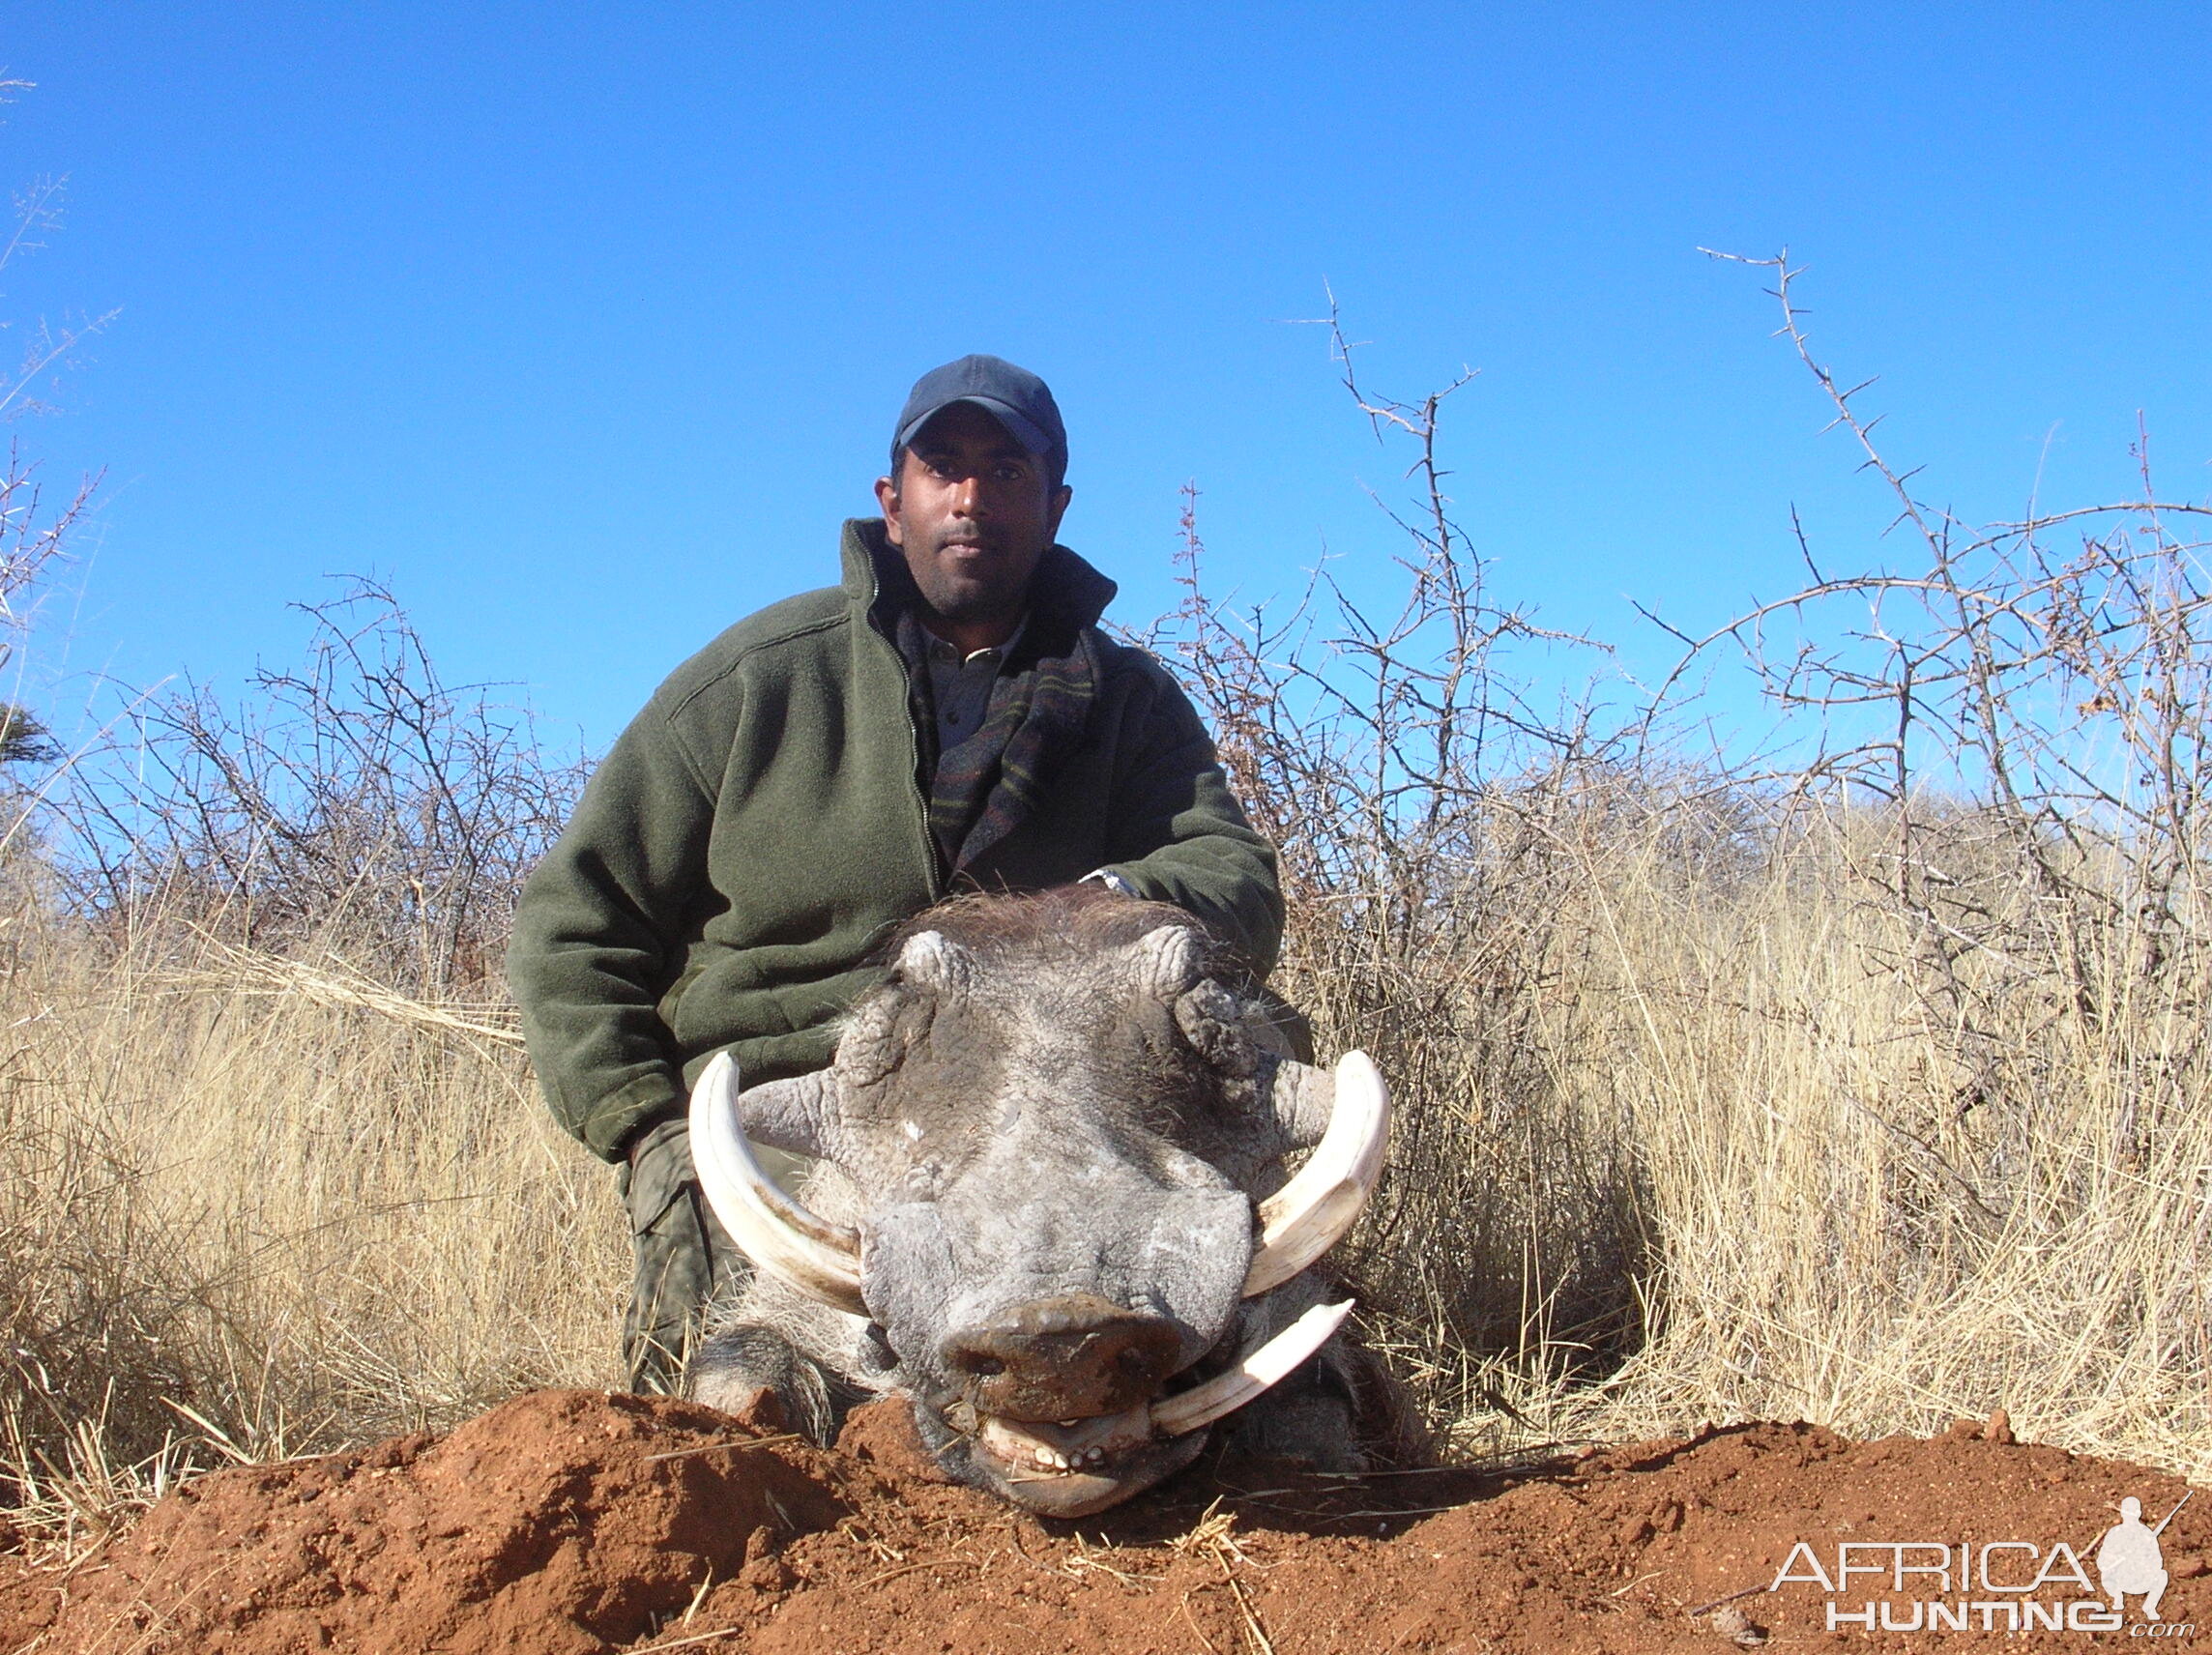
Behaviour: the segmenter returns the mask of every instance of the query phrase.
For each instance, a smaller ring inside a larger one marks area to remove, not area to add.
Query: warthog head
[[[1321,1348],[1350,1306],[1314,1304],[1295,1320],[1263,1298],[1305,1269],[1352,1225],[1379,1174],[1387,1120],[1383,1087],[1365,1056],[1352,1053],[1330,1074],[1273,1055],[1251,1004],[1233,992],[1204,933],[1176,908],[1090,894],[964,900],[930,912],[896,941],[888,977],[854,1006],[830,1071],[738,1091],[734,1067],[717,1058],[694,1092],[690,1133],[703,1189],[729,1234],[761,1268],[866,1321],[862,1363],[911,1399],[922,1439],[951,1472],[1048,1515],[1081,1516],[1129,1496],[1195,1458],[1213,1421],[1252,1401]],[[745,1135],[830,1161],[851,1184],[851,1225],[804,1209],[760,1175]],[[1282,1184],[1281,1156],[1319,1144],[1297,1177]]]

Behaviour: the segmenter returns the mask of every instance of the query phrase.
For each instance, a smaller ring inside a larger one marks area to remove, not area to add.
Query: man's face
[[[993,416],[973,403],[954,403],[927,421],[903,455],[901,477],[880,479],[875,486],[890,542],[901,549],[923,597],[937,617],[982,640],[975,648],[1003,641],[1026,606],[1029,583],[1045,547],[1052,541],[1072,493],[1065,485],[1054,487],[1040,456],[1030,454]]]

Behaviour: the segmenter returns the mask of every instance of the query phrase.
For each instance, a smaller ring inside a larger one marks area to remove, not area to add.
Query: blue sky
[[[1446,430],[1460,510],[1507,598],[1620,643],[1637,672],[1668,653],[1629,598],[1699,626],[1792,581],[1791,505],[1835,566],[1881,559],[1884,509],[1773,327],[1757,275],[1700,257],[1698,246],[1798,255],[1817,346],[1890,415],[1882,435],[1936,500],[1976,520],[2052,504],[2125,495],[2139,410],[2170,497],[2212,495],[2212,130],[2200,98],[2212,15],[2202,5],[964,7],[122,5],[18,0],[0,32],[0,66],[38,84],[0,125],[0,180],[69,174],[69,221],[8,278],[0,317],[121,309],[42,417],[16,428],[55,481],[104,467],[102,513],[33,643],[35,689],[64,713],[98,671],[142,684],[181,671],[234,687],[256,659],[290,660],[303,633],[284,603],[326,594],[325,574],[369,569],[396,586],[451,680],[510,682],[557,726],[601,746],[666,671],[732,618],[833,575],[837,521],[867,510],[893,412],[919,371],[969,349],[1000,352],[1044,373],[1067,412],[1077,498],[1062,537],[1123,583],[1118,618],[1136,624],[1168,606],[1179,486],[1195,479],[1218,579],[1251,597],[1295,590],[1324,552],[1354,589],[1377,591],[1392,538],[1363,490],[1397,479],[1337,384],[1314,317],[1333,286],[1373,386],[1412,396],[1472,365]]]

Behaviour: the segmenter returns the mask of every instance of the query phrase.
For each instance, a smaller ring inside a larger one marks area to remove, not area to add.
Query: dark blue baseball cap
[[[892,449],[893,465],[929,419],[951,404],[971,401],[995,417],[1027,450],[1042,459],[1056,483],[1064,477],[1067,461],[1067,442],[1062,419],[1048,386],[1034,374],[996,356],[975,354],[938,367],[923,375],[915,385],[897,421]]]

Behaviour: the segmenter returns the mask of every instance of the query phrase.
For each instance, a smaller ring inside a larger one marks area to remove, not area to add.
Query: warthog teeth
[[[1101,1447],[1095,1446],[1067,1455],[1049,1447],[1040,1446],[1033,1450],[1032,1457],[1035,1465],[1043,1468],[1059,1471],[1073,1471],[1083,1465],[1097,1466],[1104,1464],[1107,1455]]]
[[[1067,1437],[1050,1441],[1043,1439],[1044,1431],[1065,1432],[1071,1428],[1035,1426],[998,1418],[981,1418],[974,1432],[980,1448],[1000,1462],[1023,1467],[1062,1472],[1105,1466],[1126,1451],[1138,1449],[1154,1435],[1149,1405],[1141,1404],[1120,1414],[1081,1419]]]

